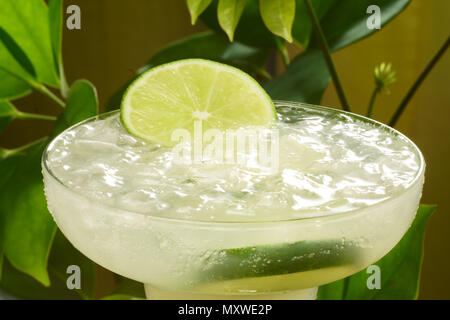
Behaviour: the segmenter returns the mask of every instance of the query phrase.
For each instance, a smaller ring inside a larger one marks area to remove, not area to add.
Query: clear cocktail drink
[[[378,260],[393,248],[407,230],[414,219],[421,194],[424,175],[424,160],[418,148],[407,138],[395,130],[369,119],[328,108],[276,101],[280,121],[272,129],[277,131],[277,166],[271,170],[258,164],[251,155],[239,164],[213,161],[185,162],[177,160],[173,149],[146,142],[131,135],[124,129],[117,111],[90,119],[65,131],[50,144],[43,158],[43,172],[48,206],[57,224],[72,244],[92,260],[117,273],[144,283],[148,297],[158,299],[314,299],[317,286],[343,278],[359,271]]]

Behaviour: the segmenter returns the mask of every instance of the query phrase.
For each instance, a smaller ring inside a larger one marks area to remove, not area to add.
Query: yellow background
[[[80,0],[72,2],[81,6],[82,30],[64,31],[64,56],[66,72],[70,81],[80,78],[90,79],[98,89],[101,105],[156,52],[168,43],[204,29],[200,24],[192,28],[184,0]],[[338,52],[333,55],[350,104],[355,112],[364,113],[373,87],[372,73],[374,66],[384,61],[391,62],[397,73],[398,82],[391,87],[391,95],[382,95],[376,102],[374,114],[375,119],[386,122],[424,66],[450,33],[450,0],[413,0],[409,7],[396,19],[373,36]],[[415,141],[424,153],[427,162],[426,181],[422,202],[439,205],[427,228],[420,298],[427,299],[450,299],[450,103],[450,55],[448,51],[416,95],[398,125],[398,129]],[[0,145],[4,147],[14,147],[49,133],[52,125],[27,121],[17,121],[0,136]],[[52,102],[38,94],[34,94],[16,103],[23,111],[56,114],[59,110]],[[329,106],[340,105],[331,85],[326,92],[322,104]]]

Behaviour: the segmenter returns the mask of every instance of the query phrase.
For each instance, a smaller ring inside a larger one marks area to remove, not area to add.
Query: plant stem
[[[38,120],[55,121],[57,120],[57,117],[45,115],[37,114],[32,113],[22,112],[17,109],[13,103],[9,102],[10,105],[13,109],[10,113],[9,115],[15,118],[20,119],[34,119]]]
[[[282,39],[276,38],[276,41],[277,49],[280,54],[285,68],[290,64],[290,59],[288,51],[284,39]]]
[[[57,96],[54,94],[46,87],[42,84],[36,81],[13,73],[10,73],[14,76],[22,80],[27,83],[30,87],[40,92],[45,95],[51,99],[63,108],[65,107],[66,103]],[[64,77],[64,86],[67,86],[67,83]],[[66,88],[61,88],[63,91],[68,89]],[[4,71],[9,72],[3,69],[1,69]]]
[[[22,112],[18,111],[17,115],[15,116],[19,119],[30,119],[43,120],[52,121],[56,121],[57,119],[56,117],[52,116],[37,114]]]
[[[368,107],[366,115],[366,117],[371,117],[373,110],[374,103],[377,95],[380,92],[381,86],[377,84],[372,94]]]
[[[252,71],[256,73],[256,75],[257,75],[261,77],[265,80],[269,80],[273,77],[263,68],[261,68],[257,66],[251,66]]]
[[[22,146],[14,149],[3,149],[3,153],[1,157],[6,158],[13,155],[21,153],[46,140],[49,137],[44,137],[42,138],[41,138],[32,142]]]
[[[270,52],[267,63],[267,66],[266,66],[268,74],[272,77],[276,77],[277,75],[277,59],[276,52]]]
[[[62,97],[66,98],[67,100],[69,89],[69,85],[68,85],[62,60],[62,58],[61,57],[60,66],[60,86],[61,86],[60,90]]]
[[[400,104],[393,116],[389,122],[389,126],[394,127],[397,123],[400,117],[406,108],[407,105],[428,75],[443,55],[448,48],[450,44],[450,38],[449,36],[442,46],[435,55],[429,62],[424,69],[417,79]]]
[[[285,47],[280,50],[280,51],[283,63],[285,68],[287,68],[290,63],[290,58],[286,48]]]
[[[350,108],[342,85],[339,79],[335,66],[333,62],[328,44],[322,29],[319,21],[311,4],[310,0],[304,0],[305,5],[312,22],[313,27],[323,54],[325,58],[329,71],[331,75],[339,98],[342,106],[345,111],[350,111]]]
[[[34,84],[33,86],[35,89],[48,97],[58,104],[60,106],[64,108],[65,106],[65,102],[63,101],[49,90],[48,88],[43,85],[39,83],[38,84]]]

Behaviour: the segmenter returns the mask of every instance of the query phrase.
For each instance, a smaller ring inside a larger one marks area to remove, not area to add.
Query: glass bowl
[[[314,299],[318,286],[352,275],[377,261],[395,246],[409,228],[415,216],[421,195],[424,178],[425,164],[420,150],[407,138],[397,131],[385,125],[358,115],[329,108],[298,103],[276,101],[276,107],[301,108],[337,117],[341,116],[356,118],[387,131],[393,135],[402,137],[416,153],[420,163],[418,173],[407,188],[387,199],[370,206],[342,213],[276,221],[250,222],[240,222],[200,221],[158,217],[119,209],[88,198],[65,185],[49,168],[48,155],[55,142],[50,143],[43,156],[42,163],[45,191],[49,209],[59,228],[75,247],[93,261],[114,272],[145,284],[147,297],[153,299]],[[66,130],[113,115],[118,111],[88,119]]]

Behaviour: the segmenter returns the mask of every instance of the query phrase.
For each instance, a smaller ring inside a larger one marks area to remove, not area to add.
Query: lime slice
[[[199,272],[199,282],[208,283],[239,279],[249,279],[254,278],[293,274],[327,268],[357,265],[361,254],[360,248],[357,244],[336,239],[319,241],[302,241],[291,243],[274,244],[230,249],[224,249],[212,258],[212,261],[206,261],[207,268]]]
[[[211,129],[225,130],[248,126],[268,126],[276,120],[276,112],[272,101],[265,91],[251,76],[240,70],[227,65],[207,60],[197,59],[185,59],[162,65],[149,70],[143,74],[131,84],[124,96],[121,107],[121,115],[124,126],[130,133],[146,140],[170,146],[179,142],[172,139],[172,133],[178,129],[184,129],[193,135],[195,122],[200,122],[204,131]]]

